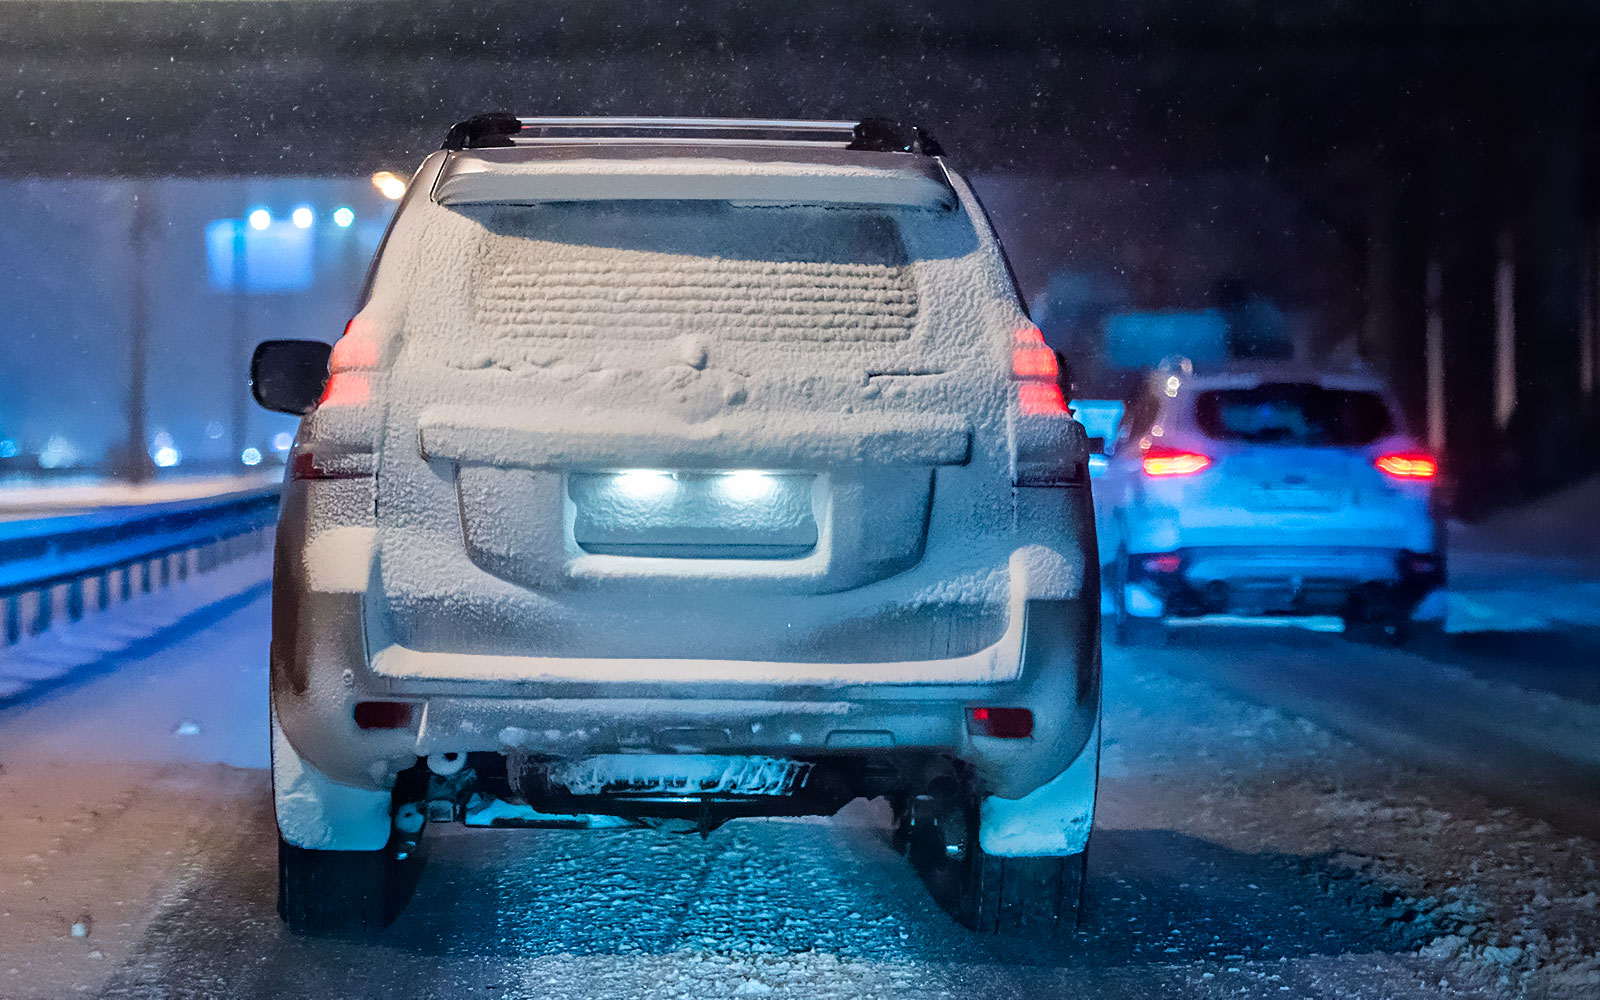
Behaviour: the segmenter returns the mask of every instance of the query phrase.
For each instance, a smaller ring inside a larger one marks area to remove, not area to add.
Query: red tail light
[[[1023,414],[1031,416],[1058,415],[1068,415],[1067,403],[1058,385],[1053,382],[1023,382],[1018,387],[1020,401]]]
[[[978,707],[969,710],[969,733],[1005,739],[1026,739],[1032,737],[1034,720],[1032,711],[1022,708],[1000,707]]]
[[[1059,368],[1055,354],[1045,343],[1042,333],[1038,328],[1030,325],[1020,329],[1015,333],[1013,351],[1013,376],[1018,382],[1018,394],[1022,412],[1026,416],[1068,415],[1067,403],[1057,382]]]
[[[1046,344],[1038,327],[1028,326],[1017,331],[1014,342],[1013,363],[1013,375],[1020,379],[1057,379],[1059,372],[1058,363],[1054,353]]]
[[[1393,478],[1405,480],[1429,480],[1434,478],[1438,471],[1438,464],[1431,456],[1421,453],[1390,453],[1381,456],[1374,460],[1375,467]]]
[[[1040,329],[1027,324],[1014,332],[1012,372],[1016,387],[1018,408],[1023,419],[1015,426],[1013,485],[1021,487],[1056,487],[1072,485],[1086,478],[1087,471],[1075,455],[1072,415],[1058,381],[1059,367],[1055,353],[1047,346]]]
[[[1172,477],[1192,475],[1205,469],[1212,464],[1211,458],[1203,454],[1169,447],[1154,443],[1143,451],[1142,466],[1145,474],[1152,477]]]
[[[357,372],[335,371],[330,376],[318,406],[360,406],[366,404],[370,397],[370,385],[366,375]]]
[[[369,401],[371,392],[367,371],[377,364],[377,343],[368,334],[366,325],[354,317],[347,324],[343,336],[334,343],[329,360],[330,376],[318,406],[363,406]]]
[[[336,372],[373,367],[377,360],[377,346],[374,341],[366,337],[351,335],[347,325],[347,334],[334,343],[329,360],[330,371]]]

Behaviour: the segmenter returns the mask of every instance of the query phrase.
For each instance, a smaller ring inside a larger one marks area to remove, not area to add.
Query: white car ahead
[[[1442,619],[1445,575],[1438,464],[1406,430],[1394,399],[1380,380],[1365,374],[1333,374],[1274,364],[1197,375],[1187,366],[1153,373],[1144,392],[1130,403],[1113,452],[1094,484],[1101,558],[1115,637],[1123,643],[1158,639],[1165,620],[1220,614],[1248,616],[1337,615],[1349,631],[1403,639],[1413,622]]]

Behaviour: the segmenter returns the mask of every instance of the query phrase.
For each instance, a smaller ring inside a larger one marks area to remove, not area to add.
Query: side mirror
[[[271,340],[260,343],[255,349],[251,362],[250,379],[252,393],[257,403],[269,410],[303,416],[314,409],[322,396],[329,376],[329,362],[332,346],[324,342],[309,340]]]

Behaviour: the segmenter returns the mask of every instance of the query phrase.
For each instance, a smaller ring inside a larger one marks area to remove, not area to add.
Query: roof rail
[[[505,112],[478,115],[452,125],[441,148],[451,150],[508,147],[528,143],[639,139],[644,140],[700,140],[831,143],[853,151],[898,152],[932,156],[945,155],[941,146],[925,129],[888,119],[871,117],[853,121],[721,118],[608,117],[520,117]]]

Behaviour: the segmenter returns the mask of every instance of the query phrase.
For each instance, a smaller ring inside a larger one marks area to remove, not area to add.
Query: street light
[[[406,188],[406,182],[390,171],[380,171],[372,175],[371,180],[373,184],[383,196],[391,200],[398,200],[404,195]]]

